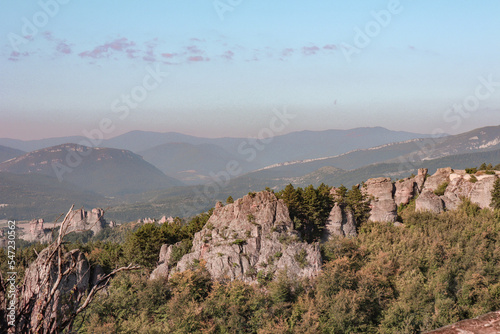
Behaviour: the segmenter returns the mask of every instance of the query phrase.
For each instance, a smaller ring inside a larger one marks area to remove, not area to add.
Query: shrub
[[[299,264],[300,268],[304,268],[309,264],[307,260],[307,254],[306,250],[302,249],[297,253],[296,253],[294,257],[295,259]]]
[[[438,188],[433,192],[438,196],[443,196],[449,183],[447,182],[443,182],[443,183],[438,186]]]

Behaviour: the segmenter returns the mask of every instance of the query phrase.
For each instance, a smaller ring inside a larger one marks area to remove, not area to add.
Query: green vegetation
[[[434,192],[435,195],[439,196],[443,196],[445,193],[446,189],[448,186],[449,182],[443,182],[443,183],[438,186],[438,187]]]
[[[256,278],[259,285],[246,284],[240,281],[212,282],[201,260],[191,270],[176,274],[168,281],[161,279],[150,281],[146,272],[123,273],[113,281],[107,294],[102,294],[74,324],[80,333],[160,333],[164,332],[181,333],[215,332],[226,333],[415,333],[433,329],[467,318],[471,318],[500,308],[500,252],[500,212],[483,210],[469,201],[464,201],[458,210],[437,214],[413,212],[411,205],[399,208],[405,227],[395,227],[391,224],[364,222],[357,238],[335,238],[322,245],[324,268],[319,277],[308,281],[292,280],[279,273],[273,281],[272,275],[263,271],[250,270],[249,275]],[[115,261],[110,252],[94,253],[93,261]],[[307,254],[304,250],[295,255],[297,261],[305,266]],[[270,257],[272,262],[279,257],[279,252]]]
[[[234,203],[234,198],[233,200],[232,196],[230,196],[226,199],[226,203],[229,204]]]
[[[500,179],[496,179],[493,188],[492,193],[492,197],[490,206],[495,209],[498,210],[500,209]]]

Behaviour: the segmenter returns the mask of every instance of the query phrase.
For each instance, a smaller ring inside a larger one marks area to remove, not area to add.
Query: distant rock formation
[[[159,221],[158,223],[161,224],[168,223],[172,223],[174,222],[174,218],[170,216],[168,218],[165,216],[163,216]]]
[[[74,232],[81,232],[91,230],[95,235],[102,231],[106,224],[104,217],[104,210],[100,208],[95,208],[90,211],[86,211],[83,209],[74,210],[70,216],[71,220],[70,220],[68,229],[67,233]]]
[[[397,206],[394,199],[395,191],[395,187],[390,178],[381,177],[379,178],[373,178],[366,181],[363,188],[364,192],[371,199],[370,206],[371,210],[370,212],[369,221],[373,221],[396,222],[397,218]]]
[[[325,227],[323,232],[322,241],[325,242],[330,239],[332,235],[341,236],[350,236],[348,237],[358,236],[356,231],[357,225],[354,216],[351,210],[340,205],[336,203],[332,209],[328,218],[326,222]]]
[[[212,215],[202,230],[195,234],[191,253],[184,255],[178,263],[176,267],[169,270],[168,263],[171,246],[165,245],[160,253],[160,262],[164,265],[155,271],[153,277],[167,276],[175,272],[181,272],[191,268],[198,262],[203,261],[206,268],[214,279],[221,280],[232,280],[237,279],[248,282],[255,282],[259,272],[272,275],[280,271],[285,271],[289,277],[311,277],[317,275],[321,267],[321,256],[318,244],[309,244],[302,242],[290,218],[288,209],[282,200],[278,200],[273,193],[266,191],[248,195],[224,207],[220,201],[216,206]]]
[[[137,221],[137,223],[142,224],[152,224],[156,222],[156,220],[152,218],[148,217],[144,218],[142,218]]]
[[[29,231],[21,236],[22,239],[30,242],[51,243],[53,238],[52,235],[52,229],[48,229],[44,228],[44,219],[34,219],[29,222]]]

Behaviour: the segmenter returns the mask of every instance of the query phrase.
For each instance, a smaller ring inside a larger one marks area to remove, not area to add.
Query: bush
[[[438,196],[443,196],[445,193],[447,187],[449,183],[447,182],[443,182],[443,183],[438,186],[438,188],[433,192]]]

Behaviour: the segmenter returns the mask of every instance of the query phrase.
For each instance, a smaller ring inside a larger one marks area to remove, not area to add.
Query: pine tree
[[[500,179],[497,178],[495,181],[493,189],[491,194],[492,196],[491,202],[490,206],[495,209],[500,209]]]

